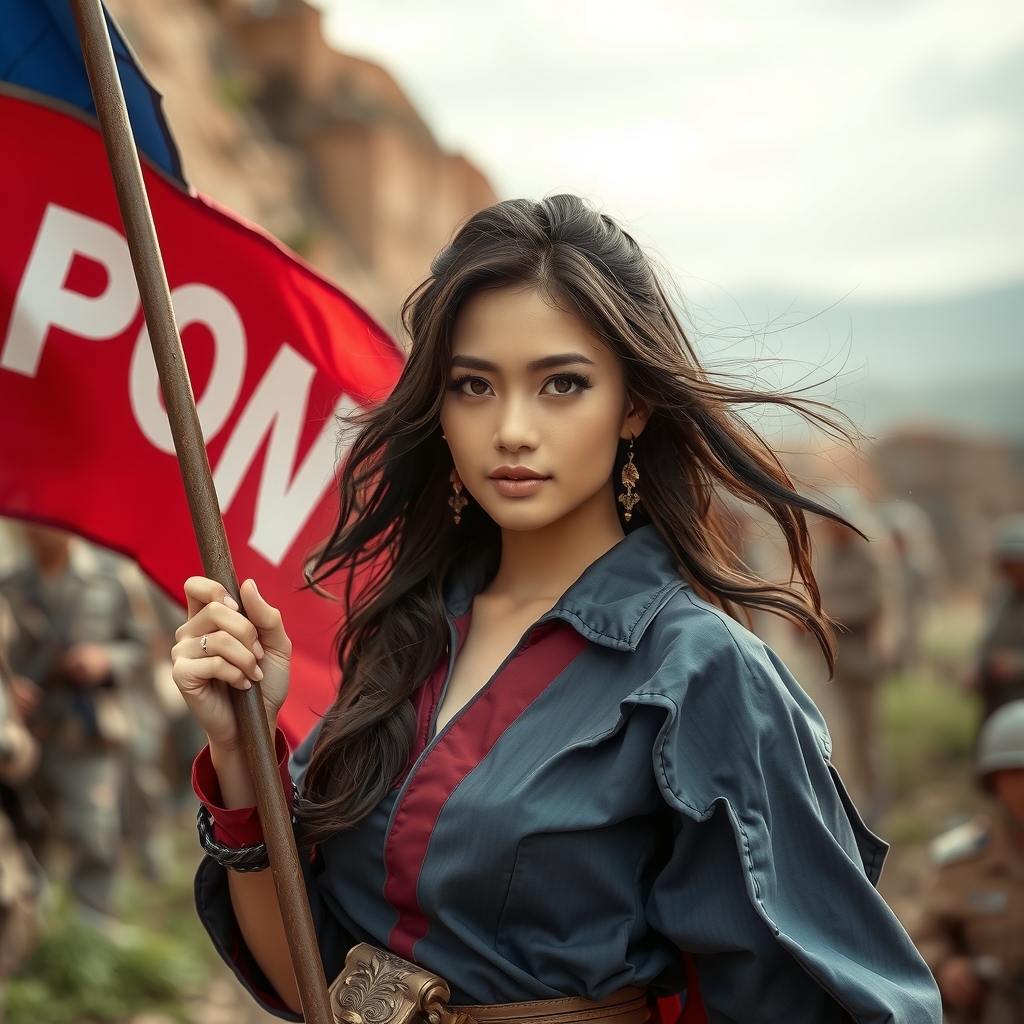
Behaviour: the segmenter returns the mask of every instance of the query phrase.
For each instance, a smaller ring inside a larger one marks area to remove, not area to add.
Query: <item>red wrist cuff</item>
[[[209,746],[205,746],[196,759],[192,771],[192,783],[194,791],[199,799],[208,809],[214,824],[214,837],[218,843],[234,848],[256,845],[264,841],[262,829],[255,806],[233,809],[222,807],[223,800],[217,775],[212,763]],[[275,737],[275,751],[284,790],[289,807],[292,803],[292,784],[288,769],[290,750],[283,732],[278,728]]]

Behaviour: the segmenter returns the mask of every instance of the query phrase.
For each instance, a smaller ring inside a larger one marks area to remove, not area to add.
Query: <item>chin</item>
[[[502,503],[502,507],[492,507],[484,509],[501,529],[519,532],[526,532],[543,528],[557,521],[566,514],[566,510],[547,507],[541,504],[529,506],[526,498],[517,508]]]

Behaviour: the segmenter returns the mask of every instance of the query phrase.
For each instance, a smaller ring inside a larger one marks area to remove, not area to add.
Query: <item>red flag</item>
[[[0,93],[0,514],[55,523],[134,558],[154,580],[180,601],[183,579],[202,572],[101,138],[91,122],[25,99]],[[401,373],[402,354],[381,328],[355,303],[257,228],[145,167],[145,178],[238,576],[255,578],[265,598],[281,608],[294,645],[292,688],[280,721],[293,742],[305,734],[332,699],[338,681],[330,648],[340,615],[337,605],[302,589],[302,559],[331,526],[338,433],[334,414],[381,399]]]

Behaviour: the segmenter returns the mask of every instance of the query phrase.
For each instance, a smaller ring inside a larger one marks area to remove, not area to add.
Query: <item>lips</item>
[[[493,471],[488,475],[498,493],[503,496],[513,498],[526,497],[536,493],[550,477],[525,467],[519,466],[502,466]]]
[[[504,479],[515,480],[536,479],[541,480],[546,479],[545,475],[541,474],[526,467],[519,466],[515,467],[509,466],[504,466],[496,469],[489,474],[491,479]]]

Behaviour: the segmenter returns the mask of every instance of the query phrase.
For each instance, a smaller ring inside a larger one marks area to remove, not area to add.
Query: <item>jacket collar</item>
[[[670,552],[653,525],[646,525],[635,530],[590,566],[537,624],[560,619],[566,621],[588,640],[616,650],[635,650],[647,627],[671,596],[686,586],[675,565]],[[449,613],[456,619],[470,610],[473,598],[493,576],[496,568],[491,557],[471,564],[451,586],[446,601]]]

